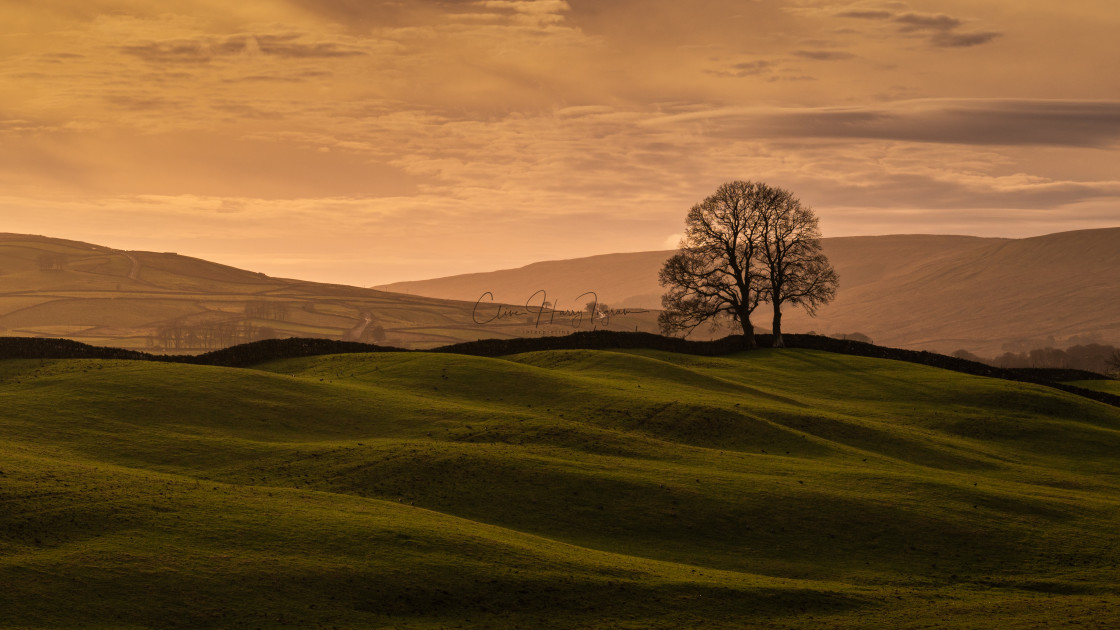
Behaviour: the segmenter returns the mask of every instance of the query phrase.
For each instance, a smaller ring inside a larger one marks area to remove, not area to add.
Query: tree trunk
[[[746,349],[753,349],[757,347],[757,341],[755,337],[753,325],[750,320],[749,315],[741,314],[740,317],[740,321],[743,329],[744,341],[744,345]]]
[[[782,315],[779,302],[774,302],[773,329],[772,328],[773,337],[772,348],[784,348],[785,346],[781,330],[781,321]]]

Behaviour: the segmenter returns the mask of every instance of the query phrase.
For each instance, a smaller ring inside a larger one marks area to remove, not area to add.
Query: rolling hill
[[[1024,239],[1006,239],[929,235],[906,235],[824,238],[824,249],[840,276],[840,291],[834,303],[821,309],[816,319],[794,310],[784,316],[783,329],[792,332],[815,331],[830,334],[864,333],[881,345],[946,352],[964,349],[986,356],[996,356],[1010,346],[1023,350],[1083,337],[1120,345],[1120,228],[1068,232]],[[659,307],[658,269],[672,251],[655,251],[536,263],[517,269],[385,285],[378,289],[449,299],[467,299],[490,290],[502,301],[543,288],[560,297],[595,290],[606,304],[650,308]],[[764,305],[753,317],[756,326],[769,327]]]
[[[462,302],[389,293],[361,288],[277,278],[172,253],[121,251],[86,243],[29,235],[0,234],[0,336],[65,337],[87,343],[161,352],[198,352],[265,338],[297,336],[376,342],[406,348],[423,348],[476,339],[547,335],[587,329],[592,325],[586,314],[544,309],[539,301],[526,308],[524,298],[509,308],[487,300],[476,307],[479,295]],[[594,321],[595,328],[655,331],[655,313],[617,313]]]
[[[637,349],[544,351],[494,358],[432,353],[349,354],[278,360],[248,368],[109,360],[0,360],[0,506],[0,605],[5,625],[17,627],[231,627],[558,628],[927,627],[1024,628],[1080,625],[1111,628],[1120,622],[1115,524],[1120,520],[1120,410],[1050,388],[966,375],[914,364],[806,350],[761,350],[716,358]]]

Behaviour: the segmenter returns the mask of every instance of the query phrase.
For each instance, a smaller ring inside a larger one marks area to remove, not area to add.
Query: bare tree
[[[1112,373],[1119,377],[1120,377],[1120,349],[1118,349],[1113,351],[1111,355],[1105,361],[1108,366],[1112,369]]]
[[[763,286],[764,274],[758,262],[760,250],[763,246],[764,230],[758,212],[754,211],[760,197],[767,189],[764,184],[740,181],[722,184],[709,198],[691,208],[686,218],[686,229],[678,252],[665,263],[659,274],[659,282],[669,290],[662,298],[663,311],[659,316],[659,323],[663,332],[670,334],[683,331],[689,333],[704,322],[715,322],[722,318],[731,318],[741,325],[747,347],[756,347],[756,342],[750,316],[764,296],[760,290]]]
[[[38,255],[38,263],[40,271],[60,271],[65,269],[68,261],[68,256],[64,254],[45,252]]]
[[[810,316],[815,316],[818,307],[829,302],[835,297],[838,283],[837,275],[821,249],[818,219],[810,208],[804,205],[788,190],[759,185],[754,201],[764,235],[759,253],[760,261],[766,272],[765,300],[771,303],[773,310],[773,347],[784,347],[781,325],[783,303],[804,307]]]
[[[589,316],[604,315],[608,313],[610,309],[609,305],[599,302],[596,299],[585,303],[585,309]]]

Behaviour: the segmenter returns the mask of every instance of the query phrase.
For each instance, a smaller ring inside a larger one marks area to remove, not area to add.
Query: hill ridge
[[[961,349],[989,357],[1062,343],[1056,340],[1099,337],[1102,343],[1120,344],[1120,294],[1110,289],[1120,275],[1120,227],[1068,231],[1022,238],[1007,238],[922,234],[828,237],[822,239],[824,251],[838,271],[841,286],[836,300],[820,309],[815,319],[794,308],[784,314],[785,329],[795,332],[817,332],[833,335],[860,332],[885,345],[949,353]],[[662,290],[657,281],[658,268],[675,250],[661,250],[539,262],[517,268],[379,285],[380,289],[456,299],[474,299],[484,291],[492,291],[499,300],[515,301],[542,287],[559,299],[569,299],[593,286],[602,301],[610,305],[659,308]],[[763,324],[767,318],[764,307],[756,315]]]
[[[299,338],[266,340],[233,346],[199,355],[158,355],[114,348],[97,347],[70,340],[0,337],[0,358],[43,359],[84,358],[118,359],[235,367],[246,367],[273,360],[341,354],[397,352],[423,352],[495,357],[551,350],[589,349],[594,350],[647,349],[703,356],[722,356],[745,350],[742,336],[731,336],[712,341],[694,341],[645,333],[596,331],[562,336],[509,339],[487,339],[424,350],[411,350],[357,342]],[[1062,381],[1109,380],[1106,376],[1081,370],[1024,368],[1000,368],[964,359],[931,352],[884,347],[860,341],[836,339],[815,335],[790,334],[783,336],[788,348],[821,350],[838,354],[902,361],[967,374],[1042,385],[1115,406],[1120,407],[1120,396],[1067,384]],[[770,347],[771,335],[756,335],[759,347]]]
[[[486,337],[538,334],[541,327],[531,311],[522,307],[517,314],[497,303],[484,305],[488,317],[475,317],[475,303],[389,293],[345,285],[278,278],[201,258],[166,252],[126,251],[75,241],[34,235],[2,234],[0,238],[0,335],[49,338],[64,337],[88,343],[150,352],[195,353],[255,340],[286,337],[328,338],[370,342],[409,348],[427,348]],[[652,330],[656,325],[654,314],[640,313],[614,316],[610,325],[620,329]],[[489,317],[498,308],[504,309],[501,318]]]

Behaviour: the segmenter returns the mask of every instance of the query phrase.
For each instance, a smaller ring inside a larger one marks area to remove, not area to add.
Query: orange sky
[[[818,211],[826,236],[913,232],[1019,236],[1120,224],[1120,10],[1114,0],[1029,0],[862,2],[831,0],[417,0],[382,2],[368,0],[0,0],[0,231],[38,233],[130,249],[174,251],[281,276],[368,285],[608,252],[662,249],[674,242],[688,207],[729,179],[755,179],[790,188]]]

